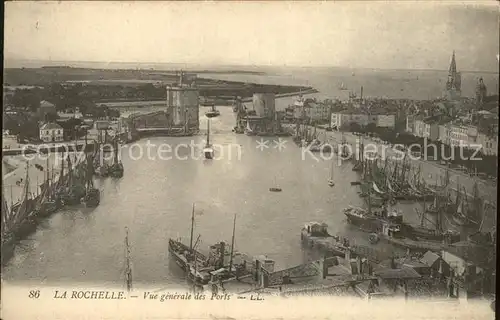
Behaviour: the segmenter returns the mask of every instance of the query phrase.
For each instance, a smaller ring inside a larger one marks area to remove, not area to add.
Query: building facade
[[[494,137],[487,135],[483,133],[478,133],[478,135],[477,144],[481,145],[482,151],[483,154],[487,155],[491,155],[498,156],[498,136]]]
[[[395,115],[377,115],[376,119],[376,123],[377,127],[392,128],[394,128],[395,127],[396,119]]]
[[[478,132],[477,127],[459,123],[455,122],[450,124],[449,129],[449,144],[452,146],[470,146],[478,143],[477,142]]]
[[[168,113],[172,114],[173,126],[183,126],[187,125],[189,129],[199,130],[199,91],[195,88],[183,86],[175,87],[167,86],[167,103]]]
[[[40,131],[40,139],[44,142],[60,142],[64,140],[64,132],[63,128],[59,125],[55,123],[50,122],[45,124],[41,126]]]
[[[391,128],[395,128],[395,115],[379,115],[363,113],[337,112],[331,112],[331,127],[339,129],[343,126],[350,125],[351,123],[355,123],[362,127],[373,124],[379,127]]]

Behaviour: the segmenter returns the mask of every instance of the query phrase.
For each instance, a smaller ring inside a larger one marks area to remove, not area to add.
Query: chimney
[[[356,259],[358,272],[360,274],[364,273],[361,271],[363,271],[362,268],[362,262],[361,257],[358,256]]]
[[[361,101],[363,98],[363,86],[361,86],[360,99]]]

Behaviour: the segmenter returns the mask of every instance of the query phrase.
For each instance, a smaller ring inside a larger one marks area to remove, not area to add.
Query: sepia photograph
[[[1,248],[1,319],[302,319],[388,319],[494,319],[496,298],[496,251],[499,102],[499,70],[500,6],[498,1],[211,1],[9,1],[4,4]]]

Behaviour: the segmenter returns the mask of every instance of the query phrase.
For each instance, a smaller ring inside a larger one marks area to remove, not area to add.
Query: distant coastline
[[[127,62],[109,62],[87,61],[56,61],[36,60],[14,59],[5,59],[4,64],[4,69],[34,69],[43,68],[48,69],[65,68],[95,70],[152,71],[163,73],[174,72],[180,70],[194,73],[231,74],[265,75],[277,70],[299,70],[310,69],[325,70],[330,69],[360,71],[381,71],[385,72],[389,71],[406,72],[448,72],[448,69],[408,68],[385,68],[338,66],[283,66],[251,65],[189,64],[175,63]],[[470,74],[500,74],[500,70],[459,70],[460,72]]]

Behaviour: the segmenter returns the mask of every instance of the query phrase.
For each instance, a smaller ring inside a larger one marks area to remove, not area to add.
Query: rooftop
[[[43,100],[40,102],[40,106],[41,108],[48,107],[55,107],[55,105],[47,101]]]
[[[59,125],[55,123],[54,123],[50,122],[52,123],[47,123],[43,125],[40,129],[41,130],[46,130],[57,129],[61,129],[63,128]]]
[[[403,268],[393,269],[381,269],[377,271],[374,272],[375,275],[383,279],[416,279],[421,278],[421,275],[414,270],[414,269],[406,267],[401,267]]]
[[[425,265],[431,266],[437,261],[440,259],[440,256],[437,254],[431,251],[427,251],[420,260],[421,262],[427,264]]]

